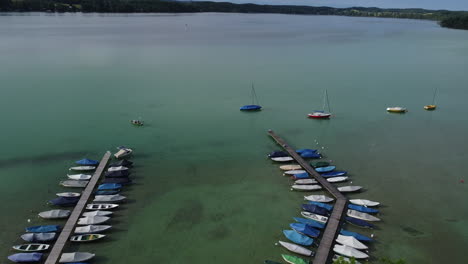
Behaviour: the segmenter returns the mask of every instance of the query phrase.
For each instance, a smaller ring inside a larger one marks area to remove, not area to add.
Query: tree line
[[[4,11],[29,12],[33,11],[48,12],[87,12],[120,13],[167,12],[176,13],[183,12],[187,13],[204,12],[245,13],[267,13],[290,14],[313,15],[329,15],[371,17],[399,18],[418,19],[424,19],[440,21],[440,25],[444,27],[463,29],[468,29],[468,12],[464,11],[431,10],[421,9],[391,9],[356,7],[342,8],[304,6],[272,5],[242,4],[236,4],[224,2],[182,2],[165,0],[0,0],[0,11]]]

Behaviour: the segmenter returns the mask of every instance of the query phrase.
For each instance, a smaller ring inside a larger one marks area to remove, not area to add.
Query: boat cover
[[[41,260],[43,256],[43,253],[18,253],[9,256],[8,259],[14,262],[37,262]]]
[[[306,211],[317,214],[325,216],[329,215],[329,212],[325,209],[317,205],[311,204],[302,204],[302,208]]]
[[[347,174],[347,172],[345,171],[332,171],[330,172],[320,173],[322,177],[332,177],[343,176]]]
[[[247,111],[260,110],[262,107],[258,105],[245,105],[241,107],[240,110]]]
[[[318,151],[319,150],[313,149],[298,149],[297,148],[296,153],[301,154],[305,152],[310,152],[314,153]]]
[[[354,210],[361,212],[368,213],[378,213],[379,211],[379,210],[362,206],[351,204],[350,205],[349,203],[348,208]]]
[[[372,228],[375,226],[363,220],[352,217],[347,217],[345,218],[349,223],[362,227],[368,228]]]
[[[304,173],[302,173],[296,174],[292,177],[297,180],[298,179],[306,179],[310,178],[308,173],[306,172]]]
[[[347,236],[352,236],[361,241],[369,242],[373,241],[373,239],[363,235],[355,232],[349,231],[342,229],[340,232],[340,234]]]
[[[53,232],[56,232],[60,230],[60,226],[58,225],[44,225],[40,226],[34,226],[26,228],[26,232],[35,233]]]
[[[128,177],[131,173],[127,170],[123,170],[119,171],[109,171],[105,172],[105,177],[110,177],[108,178],[117,177]]]
[[[79,160],[75,162],[76,164],[80,165],[84,165],[88,166],[97,165],[99,164],[99,161],[88,159],[84,158],[86,159]]]
[[[54,205],[61,206],[71,206],[76,205],[80,198],[81,197],[62,197],[62,196],[51,200],[48,202]]]
[[[298,232],[311,237],[317,237],[320,235],[320,231],[316,229],[309,225],[301,223],[291,223],[290,226],[293,229]]]
[[[309,246],[313,244],[313,239],[307,236],[300,234],[297,232],[293,230],[283,230],[284,235],[290,240],[295,243],[298,244],[306,246]]]
[[[121,184],[113,183],[104,183],[106,184],[102,184],[98,186],[98,190],[112,190],[121,189],[122,187],[122,185]]]
[[[101,191],[97,191],[96,190],[95,195],[110,195],[117,194],[121,191],[119,190],[105,190]]]
[[[323,229],[325,228],[325,224],[321,223],[311,219],[302,218],[298,217],[293,217],[294,220],[300,223],[306,224],[312,227],[316,228]]]
[[[125,185],[127,184],[131,184],[133,182],[127,177],[120,177],[118,178],[105,178],[103,181],[104,184],[111,184],[113,183]]]
[[[321,155],[319,153],[313,152],[304,152],[299,155],[303,158],[308,158],[317,159],[321,158]]]
[[[272,158],[277,157],[288,157],[289,155],[289,154],[283,151],[274,151],[270,153],[269,152],[268,157]]]
[[[333,205],[329,205],[324,203],[318,202],[310,201],[307,203],[311,204],[316,205],[327,210],[328,211],[332,211],[333,209]]]
[[[54,240],[56,236],[56,233],[52,232],[48,233],[29,233],[21,235],[21,238],[26,241],[31,242],[45,242]]]
[[[328,166],[324,167],[321,167],[315,168],[316,171],[320,173],[330,172],[336,169],[336,166]]]

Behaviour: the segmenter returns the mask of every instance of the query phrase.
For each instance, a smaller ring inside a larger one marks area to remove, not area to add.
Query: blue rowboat
[[[270,158],[279,157],[288,157],[289,155],[289,154],[283,151],[274,151],[268,154],[269,159]]]
[[[83,160],[79,160],[75,162],[76,164],[80,165],[84,165],[89,166],[98,165],[99,163],[99,161],[88,159],[81,159]]]
[[[34,243],[35,242],[46,242],[54,240],[56,237],[57,233],[53,232],[49,232],[51,233],[28,233],[21,235],[21,238],[26,241]]]
[[[98,186],[98,190],[114,190],[121,189],[122,187],[122,185],[117,183],[105,183],[107,184],[102,184]]]
[[[361,227],[368,228],[372,228],[375,226],[363,220],[351,217],[345,217],[346,221],[352,224]]]
[[[316,171],[320,173],[330,172],[336,169],[336,166],[328,166],[324,167],[321,167],[315,168]]]
[[[57,198],[50,200],[49,203],[54,205],[61,206],[65,206],[63,207],[69,206],[73,206],[77,204],[80,198],[81,197],[57,197]]]
[[[333,171],[329,172],[321,173],[321,176],[325,178],[330,177],[334,177],[343,176],[347,174],[347,172],[345,171]]]
[[[333,205],[331,205],[319,202],[309,201],[307,202],[310,204],[316,205],[327,210],[328,211],[332,211],[333,209]]]
[[[313,149],[298,149],[297,148],[296,153],[301,154],[307,152],[315,153],[319,150]]]
[[[306,179],[310,178],[308,173],[307,172],[303,172],[305,173],[294,174],[293,178],[296,180],[299,179]]]
[[[241,107],[240,110],[243,111],[256,111],[261,110],[262,107],[259,105],[245,105]]]
[[[97,191],[96,190],[95,195],[112,195],[120,193],[120,190],[103,190],[101,191]]]
[[[298,244],[306,246],[309,246],[313,244],[313,239],[307,236],[301,234],[293,230],[283,230],[284,235],[290,240],[295,243]]]
[[[357,239],[364,242],[372,242],[373,240],[373,239],[358,233],[341,229],[340,234],[343,235],[348,236],[352,236]]]
[[[26,228],[26,232],[35,233],[41,233],[52,232],[56,232],[60,230],[60,226],[58,225],[43,225],[41,226],[34,226]]]
[[[321,157],[321,155],[319,153],[315,152],[303,152],[299,155],[303,158],[320,159]]]
[[[349,204],[348,207],[350,209],[365,213],[378,213],[379,211],[379,210],[362,206],[351,204]]]
[[[302,204],[302,209],[304,209],[304,210],[312,213],[321,215],[325,216],[329,215],[329,212],[325,209],[316,205],[312,204]]]
[[[8,259],[14,262],[21,263],[38,262],[42,259],[43,255],[43,253],[19,253],[15,254],[8,256]]]
[[[320,223],[311,219],[302,218],[298,217],[293,217],[294,220],[300,223],[306,224],[312,227],[320,229],[324,229],[325,228],[325,224]]]
[[[316,238],[317,237],[320,235],[320,231],[316,229],[309,225],[301,223],[291,223],[290,226],[295,231],[308,236]]]

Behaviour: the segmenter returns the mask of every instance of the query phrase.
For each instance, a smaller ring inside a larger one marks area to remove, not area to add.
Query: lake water
[[[278,148],[265,132],[272,128],[293,146],[318,148],[341,169],[349,171],[353,185],[363,185],[366,191],[348,197],[375,200],[383,204],[377,229],[361,233],[377,237],[370,250],[373,262],[380,257],[404,258],[411,264],[436,263],[466,263],[465,251],[468,244],[468,183],[460,183],[468,168],[468,121],[466,106],[468,95],[468,31],[444,29],[430,21],[338,17],[242,14],[143,14],[139,15],[59,14],[0,14],[0,114],[1,118],[0,187],[0,256],[3,264],[26,226],[62,222],[40,220],[36,214],[51,208],[45,202],[64,189],[57,185],[66,175],[73,161],[86,157],[100,159],[105,152],[123,144],[135,149],[134,184],[122,193],[130,199],[110,222],[114,227],[105,240],[68,249],[95,252],[98,256],[93,263],[262,263],[264,259],[280,260],[280,254],[287,252],[275,244],[294,217],[299,215],[303,193],[289,191],[291,183],[265,155]],[[305,115],[322,106],[323,89],[328,90],[333,118],[327,121],[308,120]],[[250,102],[250,86],[254,82],[263,112],[241,113],[239,107]],[[423,106],[431,103],[434,88],[439,88],[436,112],[424,111]],[[403,115],[385,113],[388,106],[406,106],[410,111]],[[147,124],[143,127],[132,127],[128,120],[141,117]]]

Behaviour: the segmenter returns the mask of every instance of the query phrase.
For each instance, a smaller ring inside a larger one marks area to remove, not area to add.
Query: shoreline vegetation
[[[197,2],[181,1],[159,0],[0,0],[0,12],[79,12],[88,13],[92,12],[103,13],[191,13],[208,12],[231,13],[259,13],[282,14],[315,15],[327,15],[369,17],[398,18],[431,20],[436,21],[443,27],[468,30],[468,11],[429,10],[425,9],[387,9],[372,7],[360,7],[340,8],[308,6],[276,5],[238,4],[223,2],[195,1]]]

